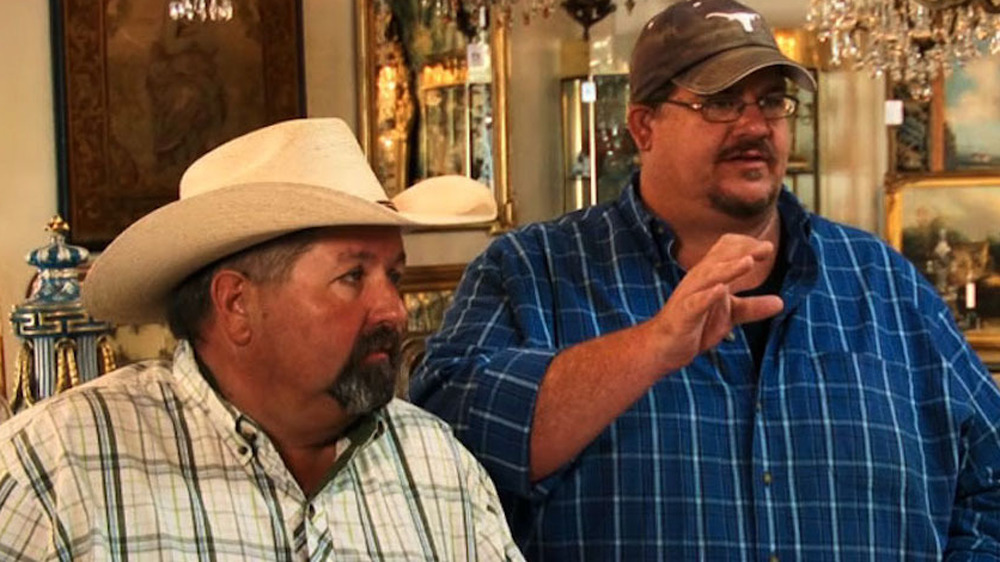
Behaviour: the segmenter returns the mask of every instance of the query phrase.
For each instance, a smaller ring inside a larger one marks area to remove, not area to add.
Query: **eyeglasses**
[[[743,114],[747,106],[751,103],[756,104],[766,120],[777,120],[791,116],[796,112],[799,102],[797,98],[787,94],[776,93],[763,96],[750,103],[736,97],[724,97],[710,98],[700,102],[686,102],[675,100],[665,100],[661,102],[688,108],[700,112],[705,121],[717,123],[725,123],[737,121]]]

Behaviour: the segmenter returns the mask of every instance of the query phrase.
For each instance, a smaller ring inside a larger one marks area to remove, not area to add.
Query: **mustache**
[[[771,163],[775,162],[775,152],[773,147],[770,142],[765,139],[747,139],[738,142],[732,146],[726,148],[721,151],[718,156],[718,161],[723,161],[737,158],[741,153],[751,151],[759,152],[764,159]]]
[[[351,363],[358,363],[365,357],[374,352],[383,352],[387,353],[393,365],[397,364],[400,352],[401,340],[401,335],[399,331],[387,326],[378,326],[369,332],[360,336],[354,347]]]

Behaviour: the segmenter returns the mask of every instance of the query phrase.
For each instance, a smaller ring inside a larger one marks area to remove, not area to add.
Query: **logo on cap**
[[[753,33],[753,22],[760,19],[760,15],[756,13],[740,12],[731,13],[717,12],[706,14],[705,19],[712,18],[722,18],[731,21],[735,21],[739,22],[747,33]]]

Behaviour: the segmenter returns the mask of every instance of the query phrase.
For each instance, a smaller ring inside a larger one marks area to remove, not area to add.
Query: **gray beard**
[[[348,414],[358,415],[370,412],[385,405],[393,398],[400,364],[399,334],[389,329],[380,329],[371,334],[361,336],[354,349],[348,362],[328,392],[333,398],[337,400]],[[392,346],[388,351],[389,361],[366,364],[360,363],[373,349],[377,349],[386,345]]]
[[[386,362],[343,371],[338,379],[330,389],[329,394],[338,401],[348,414],[358,415],[370,412],[388,403],[394,395],[397,375],[396,365],[391,362]]]

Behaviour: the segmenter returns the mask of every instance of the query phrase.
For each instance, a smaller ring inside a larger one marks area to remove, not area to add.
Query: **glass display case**
[[[788,166],[786,171],[785,184],[798,198],[805,208],[819,214],[820,196],[818,145],[817,93],[803,89],[793,82],[789,82],[789,93],[799,98],[799,106],[795,115],[790,118],[791,138],[791,146]],[[819,77],[814,70],[813,75],[818,84]]]
[[[626,126],[626,114],[629,95],[628,78],[626,74],[607,74],[588,77],[569,78],[561,80],[562,118],[563,129],[564,211],[571,211],[617,198],[637,161],[637,151]]]
[[[464,76],[464,72],[441,73],[425,72],[418,82],[418,103],[421,126],[418,135],[418,155],[416,176],[420,178],[451,174],[466,175],[489,186],[494,187],[492,168],[492,93],[489,83],[470,83]]]
[[[499,214],[492,226],[500,231],[513,225],[514,212],[507,171],[508,149],[506,120],[507,56],[507,29],[492,19],[485,5],[417,0],[357,0],[359,77],[359,136],[374,171],[390,197],[425,178],[447,174],[464,174],[490,187],[496,197]]]

